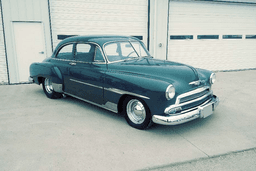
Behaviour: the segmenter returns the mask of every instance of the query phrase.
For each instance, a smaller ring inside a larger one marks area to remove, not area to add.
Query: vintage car
[[[30,67],[30,80],[40,85],[42,83],[43,90],[47,97],[53,99],[60,98],[64,95],[68,95],[96,105],[117,113],[123,114],[128,124],[133,127],[139,129],[143,129],[147,128],[153,123],[168,125],[174,125],[184,123],[199,118],[204,118],[212,114],[219,102],[219,98],[212,94],[211,86],[215,81],[215,74],[210,71],[196,68],[183,64],[164,60],[154,59],[149,53],[142,42],[138,39],[134,37],[118,36],[73,36],[65,39],[58,44],[51,57],[46,59],[40,63],[33,63]]]

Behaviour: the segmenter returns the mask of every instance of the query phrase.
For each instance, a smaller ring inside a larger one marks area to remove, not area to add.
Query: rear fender
[[[42,83],[42,78],[51,78],[52,80],[54,91],[61,93],[63,92],[63,77],[61,72],[58,67],[54,66],[53,64],[46,62],[42,62],[44,63],[35,63],[31,64],[30,69],[30,76],[34,79],[35,83],[39,84]]]

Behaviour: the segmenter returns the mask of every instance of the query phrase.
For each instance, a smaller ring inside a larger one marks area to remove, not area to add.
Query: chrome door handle
[[[73,66],[76,65],[76,64],[77,63],[73,62],[68,63]]]

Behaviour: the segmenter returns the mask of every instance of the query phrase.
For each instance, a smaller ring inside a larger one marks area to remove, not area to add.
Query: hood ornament
[[[189,83],[189,85],[194,85],[199,86],[201,84],[205,84],[205,80],[197,80],[199,81],[194,81]]]

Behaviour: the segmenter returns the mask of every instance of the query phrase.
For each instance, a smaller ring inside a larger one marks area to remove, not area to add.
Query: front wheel
[[[55,99],[59,98],[63,95],[60,93],[55,92],[52,84],[52,80],[48,78],[46,78],[43,80],[43,84],[42,84],[44,92],[48,98]]]
[[[151,120],[152,117],[151,116],[149,109],[146,104],[142,101],[136,98],[127,97],[124,102],[124,106],[125,108],[124,110],[125,114],[125,118],[128,124],[133,127],[139,129],[145,129],[151,126],[152,121]]]

